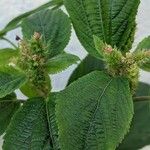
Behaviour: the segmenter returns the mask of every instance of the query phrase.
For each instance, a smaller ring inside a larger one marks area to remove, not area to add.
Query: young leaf
[[[58,137],[58,128],[56,123],[55,108],[56,93],[51,93],[47,100],[46,107],[47,112],[47,116],[49,127],[49,132],[51,139],[51,143],[54,150],[60,150],[59,146]]]
[[[102,40],[98,37],[97,36],[93,36],[95,47],[98,52],[100,55],[101,58],[103,55],[103,49],[105,45]]]
[[[116,46],[123,52],[129,51],[133,42],[134,35],[136,23],[135,22],[135,18],[140,0],[119,0],[115,1],[107,0],[93,0],[95,1],[87,0],[72,0],[70,3],[70,0],[64,0],[64,3],[70,16],[75,29],[77,35],[80,41],[88,52],[92,55],[98,57],[99,57],[99,55],[95,48],[93,40],[93,35],[95,35],[108,44],[113,45],[111,46]]]
[[[129,134],[128,134],[120,145],[118,149],[121,150],[136,150],[141,148],[145,146],[150,144],[150,109],[150,101],[144,101],[144,100],[140,102],[135,102],[134,105],[135,109],[135,113],[131,127]],[[136,96],[150,96],[150,85],[148,85],[144,83],[140,83],[140,84],[136,93]]]
[[[25,19],[22,24],[22,28],[23,34],[26,39],[31,39],[31,36],[33,36],[34,32],[37,32],[41,34],[42,36],[43,41],[46,45],[45,46],[47,47],[49,55],[50,58],[62,52],[66,46],[68,44],[71,33],[71,24],[69,19],[67,15],[60,10],[51,10],[47,9],[39,12]]]
[[[44,148],[45,146],[45,144],[50,143],[49,138],[49,134],[47,121],[46,112],[45,102],[43,99],[39,98],[35,98],[33,99],[29,99],[17,112],[13,118],[10,124],[5,136],[4,135],[4,140],[3,149],[6,150],[27,150],[31,149],[40,150]]]
[[[149,50],[150,48],[150,36],[149,36],[145,38],[138,44],[138,45],[136,49],[137,50]]]
[[[13,92],[15,90],[21,87],[27,80],[26,76],[23,73],[12,67],[2,67],[4,68],[0,68],[0,98],[4,97],[9,94]]]
[[[101,71],[105,69],[104,62],[102,60],[98,59],[95,58],[95,57],[88,55],[89,56],[85,56],[87,57],[83,60],[81,62],[78,66],[74,71],[71,76],[68,82],[68,84],[69,84],[81,77],[91,72],[96,70],[100,70]]]
[[[95,71],[81,78],[69,86],[63,91],[57,95],[56,116],[58,125],[59,133],[59,138],[60,146],[62,150],[99,150],[97,149],[106,150],[110,149],[114,150],[122,140],[129,129],[130,124],[133,114],[133,103],[128,81],[123,78],[112,78],[107,74],[99,71]]]
[[[7,97],[1,98],[0,99],[0,135],[2,135],[5,131],[9,124],[11,119],[20,106],[19,100],[18,102],[16,101],[14,100],[16,100],[16,96],[15,93],[12,93],[12,94],[5,96]]]
[[[49,74],[55,74],[60,72],[66,69],[70,66],[77,63],[77,61],[81,60],[76,56],[71,54],[65,53],[61,53],[63,54],[60,54],[48,60],[47,65],[46,63],[47,70]]]
[[[3,48],[5,49],[0,49],[0,66],[9,64],[11,60],[12,59],[18,55],[18,51],[10,48]]]
[[[138,45],[135,51],[135,52],[138,51],[142,50],[145,51],[150,51],[150,36],[146,38],[141,41]],[[142,69],[146,71],[150,71],[150,57],[148,62],[147,60],[147,64],[146,62],[142,67]]]
[[[20,15],[21,16],[18,16],[9,22],[6,26],[1,32],[0,30],[0,37],[2,37],[8,32],[15,29],[16,27],[17,29],[20,25],[20,22],[25,18],[39,11],[49,7],[52,6],[56,6],[62,4],[62,0],[53,0],[37,8],[25,13]]]

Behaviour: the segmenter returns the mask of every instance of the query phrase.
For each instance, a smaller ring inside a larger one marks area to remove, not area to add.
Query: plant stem
[[[134,102],[149,101],[150,101],[150,96],[138,96],[140,97],[135,97],[133,98]]]
[[[16,49],[18,49],[18,47],[12,42],[8,39],[4,37],[1,38],[1,39],[6,41],[10,44]]]
[[[22,100],[18,99],[19,100],[0,100],[0,103],[4,103],[7,102],[5,103],[10,102],[18,102],[22,103],[26,102],[26,100]]]

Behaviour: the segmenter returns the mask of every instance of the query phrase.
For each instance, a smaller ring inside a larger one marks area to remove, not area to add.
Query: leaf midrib
[[[46,102],[46,107],[47,119],[48,123],[49,135],[50,133],[49,137],[51,138],[52,142],[52,146],[54,150],[56,149],[55,146],[54,142],[55,144],[54,140],[55,141],[52,133],[53,133],[52,129],[53,131],[52,126],[49,116],[51,115],[49,115],[48,106],[48,102]]]
[[[39,112],[36,118],[36,119],[33,120],[33,126],[32,130],[39,122],[36,122],[36,120],[38,120],[41,113],[42,115],[43,107],[44,109],[44,104],[43,103],[39,110]],[[32,150],[32,146],[33,138],[32,139],[34,132],[30,132],[32,133],[25,139],[24,138],[24,142],[28,139],[30,139],[29,146],[29,150]],[[35,123],[34,124],[34,122],[35,122]]]
[[[89,25],[87,27],[92,34],[92,29],[87,15],[85,12],[84,14],[87,20],[87,22],[85,22]],[[81,0],[81,4],[83,9],[85,10],[85,8],[83,0]]]
[[[114,79],[110,79],[110,80],[106,85],[104,89],[97,100],[97,104],[92,116],[91,117],[90,122],[89,120],[89,125],[88,130],[85,136],[86,136],[85,141],[84,139],[84,144],[82,149],[84,149],[86,146],[86,142],[90,131],[92,127],[92,123],[95,117],[100,104],[100,99],[101,101],[102,97],[106,91],[108,87],[111,83],[113,80]]]
[[[101,5],[101,1],[99,0],[98,2],[99,12],[101,23],[102,31],[104,40],[106,43],[106,40],[104,28],[104,24],[103,23],[104,21],[102,17],[102,12]]]

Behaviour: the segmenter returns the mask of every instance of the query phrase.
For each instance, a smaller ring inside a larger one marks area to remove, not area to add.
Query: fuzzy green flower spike
[[[70,65],[75,64],[80,60],[77,56],[63,52],[53,57],[49,58],[49,53],[48,48],[43,41],[42,35],[40,33],[36,32],[33,35],[30,40],[20,40],[19,47],[19,55],[17,61],[18,62],[14,62],[20,69],[24,71],[28,78],[28,82],[23,86],[21,87],[21,91],[26,95],[29,97],[43,96],[46,97],[49,93],[51,90],[51,86],[50,81],[49,74],[55,74],[64,70],[70,66]]]
[[[137,87],[139,77],[140,67],[148,61],[149,61],[150,57],[150,51],[138,51],[133,53],[129,52],[128,52],[124,55],[121,53],[122,52],[115,47],[113,49],[111,46],[104,43],[97,37],[94,37],[95,45],[97,46],[95,46],[101,56],[99,57],[102,58],[106,65],[106,68],[109,74],[113,76],[123,76],[129,79],[131,85],[131,89],[133,92],[134,93]]]
[[[33,87],[31,88],[37,89],[37,93],[41,96],[47,95],[50,90],[49,82],[47,81],[48,79],[46,72],[46,68],[45,66],[47,59],[46,54],[47,56],[47,51],[45,47],[44,47],[42,43],[41,36],[39,33],[35,32],[33,36],[30,41],[21,40],[20,43],[20,56],[18,60],[18,64],[21,69],[26,73],[29,79],[30,85]]]

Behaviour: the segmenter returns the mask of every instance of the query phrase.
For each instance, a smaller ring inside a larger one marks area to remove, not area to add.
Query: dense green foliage
[[[130,52],[134,38],[136,23],[136,16],[140,0],[116,0],[112,1],[108,0],[53,0],[35,9],[18,16],[8,23],[4,29],[0,31],[0,39],[8,42],[14,48],[8,48],[0,49],[0,135],[4,135],[3,150],[104,150],[127,149],[136,150],[150,143],[149,113],[150,85],[142,83],[139,84],[140,67],[148,72],[150,69],[150,37],[146,38],[139,44],[134,52]],[[65,48],[69,42],[72,30],[71,27],[74,28],[78,38],[89,54],[77,67],[73,72],[68,82],[68,86],[63,90],[59,92],[53,93],[50,75],[59,73],[66,69],[71,65],[79,63],[80,59],[76,56],[65,52]],[[18,46],[5,37],[6,33],[18,27],[22,27],[22,33],[23,37],[17,37]],[[14,92],[18,89],[27,97],[27,100],[20,100]],[[66,7],[68,15],[58,8],[63,5]]]
[[[23,33],[23,39],[19,39],[19,48],[13,44],[14,49],[9,48],[0,50],[0,62],[1,60],[0,73],[0,118],[0,134],[3,134],[7,128],[6,134],[4,138],[4,142],[3,149],[42,149],[46,150],[59,148],[58,139],[58,133],[55,116],[55,94],[51,94],[48,96],[51,91],[51,87],[50,83],[49,74],[54,74],[62,71],[71,65],[76,63],[80,60],[77,56],[63,52],[67,44],[68,44],[71,32],[71,23],[66,14],[59,10],[51,10],[47,9],[39,11],[37,12],[24,19],[25,16],[21,18],[21,25]],[[11,94],[15,89],[20,89],[25,95],[29,97],[28,101],[23,101],[19,100],[15,97],[11,97],[7,94]],[[39,8],[45,9],[44,8],[47,4]],[[19,107],[22,102],[23,106]],[[62,3],[61,1],[57,1],[58,3]],[[42,19],[42,22],[38,19]],[[37,23],[37,26],[33,25]],[[45,18],[45,23],[43,20]],[[39,98],[42,96],[44,98]]]
[[[100,149],[102,150],[115,149],[122,140],[124,136],[129,129],[129,125],[131,121],[133,114],[133,104],[128,81],[122,78],[113,78],[109,76],[105,73],[97,71],[87,75],[73,83],[62,92],[58,95],[57,99],[56,116],[58,121],[59,135],[59,139],[62,150],[85,150],[83,149],[94,150]]]
[[[99,57],[99,56],[95,50],[95,47],[93,41],[93,35],[95,35],[99,37],[105,42],[113,46],[115,45],[123,52],[129,51],[131,47],[133,41],[135,28],[135,18],[140,0],[116,0],[112,1],[106,0],[93,0],[95,1],[87,0],[82,0],[78,1],[76,0],[72,0],[70,3],[70,0],[64,0],[65,4],[66,7],[72,20],[75,30],[80,41],[88,52],[97,57]]]
[[[138,97],[143,96],[147,96],[142,98],[143,101],[137,101],[139,100],[138,98],[136,103],[134,103],[135,112],[134,113],[134,117],[132,122],[131,127],[128,134],[123,141],[123,143],[119,145],[118,149],[120,150],[124,150],[129,149],[136,150],[150,144],[149,138],[150,140],[149,134],[150,130],[149,125],[149,119],[150,121],[149,112],[150,104],[148,100],[147,102],[147,99],[150,94],[150,86],[147,84],[143,83],[139,83],[139,85],[135,95],[133,95]],[[78,67],[73,73],[71,77],[70,78],[69,83],[70,83],[79,78],[93,71],[93,68],[96,67],[95,70],[102,70],[101,65],[97,66],[97,62],[96,64],[92,63],[97,61],[97,59],[89,59],[93,57],[88,56]],[[93,67],[91,69],[90,64],[91,64],[95,65]]]
[[[48,130],[48,125],[46,120],[45,103],[42,99],[36,98],[38,99],[33,98],[35,99],[30,100],[22,107],[17,112],[13,118],[8,129],[4,138],[5,140],[3,147],[4,149],[8,150],[13,149],[11,150],[22,149],[27,149],[25,150],[32,149],[43,149],[44,146],[47,141],[49,136],[48,135],[49,131]]]

